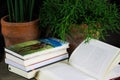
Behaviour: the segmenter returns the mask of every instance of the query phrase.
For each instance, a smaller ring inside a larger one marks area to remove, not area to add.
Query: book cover
[[[63,48],[67,49],[69,47],[69,43],[58,39],[52,38],[45,38],[47,39],[34,40],[25,42],[10,46],[5,48],[5,51],[11,54],[21,58],[24,59],[26,59],[36,56],[50,52],[60,50],[58,49],[63,49]]]

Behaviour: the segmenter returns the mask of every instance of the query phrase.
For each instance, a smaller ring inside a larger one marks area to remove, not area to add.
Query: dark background
[[[107,36],[105,41],[103,42],[106,42],[117,47],[120,47],[120,41],[119,37],[120,39],[120,34],[114,33],[109,32],[109,36]],[[8,12],[7,11],[6,0],[0,0],[0,18],[6,15],[7,15]],[[1,24],[0,27],[0,58],[1,60],[4,56],[4,49],[3,49],[5,45],[4,44],[4,39],[1,32]],[[35,8],[36,8],[34,12],[35,12],[37,15],[39,11],[38,10],[39,6],[42,4],[42,0],[34,0],[36,1]],[[120,0],[109,0],[111,3],[116,2],[118,6],[120,6]],[[119,8],[120,8],[120,7],[117,7]],[[119,30],[119,32],[120,32],[120,31]]]
[[[7,0],[0,0],[0,18],[7,14],[6,1]],[[0,60],[2,60],[4,53],[4,48],[3,50],[4,45],[4,41],[1,31],[1,23],[0,25]]]
[[[104,42],[108,43],[115,46],[120,48],[120,31],[119,29],[119,34],[117,33],[113,33],[109,31],[107,32],[109,33]],[[115,3],[114,2],[118,5],[119,13],[120,11],[120,0],[107,0],[111,3]],[[120,26],[119,25],[119,27],[120,27]]]

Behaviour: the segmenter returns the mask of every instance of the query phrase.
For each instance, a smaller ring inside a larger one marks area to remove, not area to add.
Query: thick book
[[[13,66],[22,70],[27,71],[31,71],[35,69],[43,67],[57,62],[63,60],[67,59],[68,57],[68,53],[64,54],[63,54],[56,56],[50,58],[39,62],[28,66],[21,65],[9,59],[5,58],[5,63]]]
[[[38,80],[108,80],[116,76],[110,76],[109,78],[109,75],[113,69],[117,66],[120,61],[120,48],[118,48],[116,47],[103,42],[95,39],[92,39],[87,43],[86,44],[84,40],[73,52],[69,59],[69,60],[68,64],[64,63],[60,63],[54,64],[40,70],[40,74],[39,75]]]
[[[38,68],[31,71],[24,71],[20,69],[10,65],[8,65],[8,70],[11,72],[26,78],[29,79],[36,77],[38,73],[41,68]],[[67,59],[65,60],[59,61],[64,63],[68,61],[69,60]]]
[[[15,56],[25,60],[38,56],[42,55],[43,54],[47,54],[48,53],[57,51],[61,49],[67,49],[69,47],[69,43],[65,41],[60,40],[55,38],[44,38],[46,39],[34,40],[25,42],[13,45],[5,48],[5,52],[9,53]]]
[[[58,56],[64,54],[68,53],[67,52],[67,50],[65,49],[63,49],[58,51],[47,53],[49,54],[45,54],[38,56],[25,60],[24,60],[9,53],[4,54],[7,55],[5,57],[10,60],[14,61],[14,62],[24,66],[28,66],[39,62],[44,61],[53,57]]]

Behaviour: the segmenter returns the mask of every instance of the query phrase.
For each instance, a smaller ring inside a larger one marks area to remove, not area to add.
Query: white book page
[[[67,64],[63,63],[57,63],[52,65],[51,65],[44,68],[39,71],[41,72],[37,75],[39,76],[37,80],[97,80],[89,76],[84,73],[79,71],[75,68]]]
[[[104,80],[108,80],[120,77],[120,65],[116,65],[110,72],[107,76],[106,74],[106,79]]]
[[[105,74],[107,69],[111,64],[112,61],[113,63],[114,57],[115,59],[120,49],[107,44],[97,40],[92,39],[89,43],[84,43],[84,42],[79,45],[75,51],[74,51],[69,60],[69,63],[73,66],[82,71],[98,79],[102,78]]]

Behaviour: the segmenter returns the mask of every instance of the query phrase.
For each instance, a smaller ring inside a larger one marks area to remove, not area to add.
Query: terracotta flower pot
[[[66,39],[70,44],[70,48],[68,50],[69,53],[71,54],[78,45],[85,39],[85,35],[84,32],[87,27],[87,25],[85,24],[80,25],[74,24],[72,26],[71,24],[70,32],[71,33],[66,35]],[[76,26],[77,26],[77,27],[76,28]]]
[[[72,53],[77,46],[86,38],[86,30],[88,29],[88,25],[86,24],[77,25],[79,24],[73,24],[72,26],[71,24],[70,33],[71,34],[67,34],[66,39],[70,44],[70,48],[68,50],[69,53]],[[90,32],[94,38],[98,39],[100,34],[98,31],[92,30]],[[99,27],[99,25],[96,26]]]
[[[4,37],[6,47],[7,46],[8,46],[18,43],[30,40],[38,39],[40,35],[40,31],[38,26],[39,20],[38,19],[30,22],[18,23],[14,23],[6,21],[8,20],[8,16],[4,16],[6,17],[1,18],[1,23],[2,33]]]

